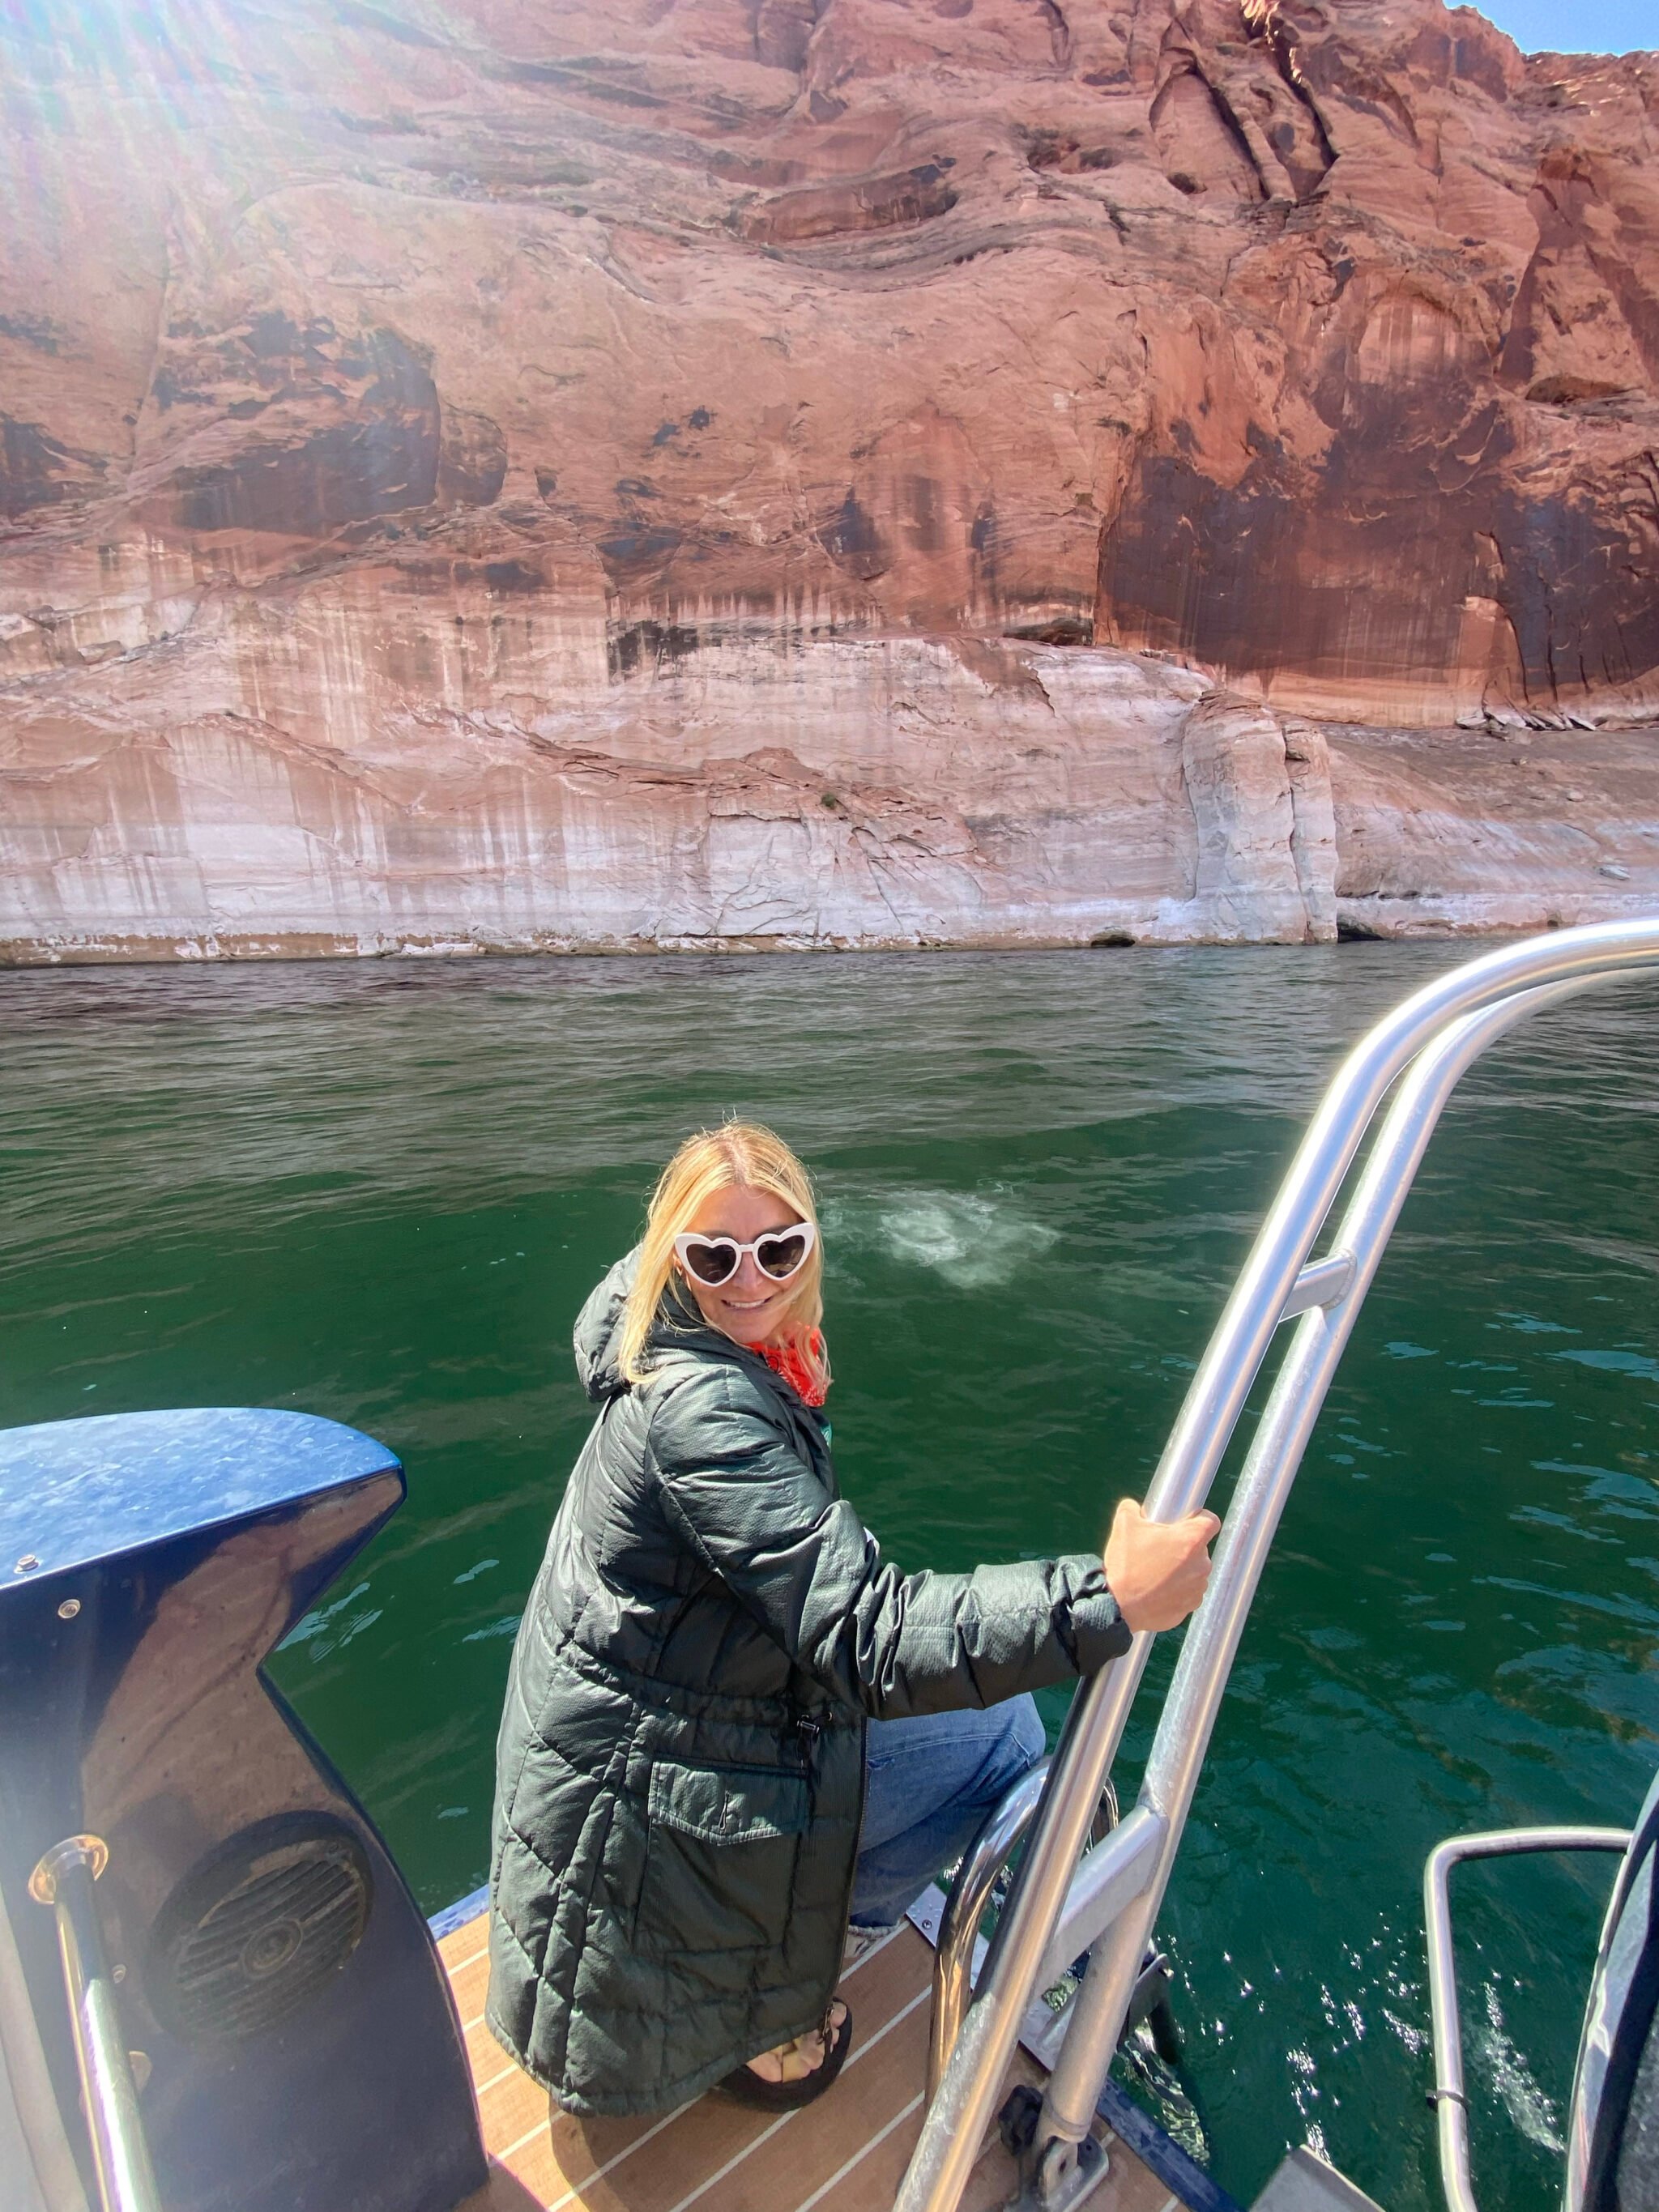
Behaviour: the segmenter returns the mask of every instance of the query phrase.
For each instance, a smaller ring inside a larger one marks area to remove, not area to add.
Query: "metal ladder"
[[[950,2049],[894,2212],[954,2212],[994,2112],[1028,2002],[1085,1949],[1091,1955],[1025,2161],[1020,2212],[1070,2212],[1103,2178],[1106,2162],[1090,2130],[1179,1844],[1222,1695],[1276,1528],[1328,1386],[1443,1106],[1463,1073],[1492,1042],[1527,1016],[1597,982],[1659,963],[1659,916],[1567,929],[1510,945],[1455,969],[1416,992],[1368,1033],[1341,1065],[1297,1153],[1198,1367],[1145,1501],[1151,1518],[1171,1521],[1203,1504],[1278,1325],[1297,1319],[1224,1519],[1208,1591],[1188,1628],[1135,1806],[1087,1856],[1079,1858],[1151,1650],[1150,1634],[1078,1691],[1051,1765],[1022,1863],[975,1990]],[[1384,1097],[1399,1085],[1326,1255],[1309,1257]]]

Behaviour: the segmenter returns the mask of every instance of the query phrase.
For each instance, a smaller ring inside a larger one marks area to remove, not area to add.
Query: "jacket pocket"
[[[649,1787],[647,1852],[635,1937],[639,1948],[656,1954],[728,1953],[780,1946],[787,1925],[797,1856],[809,1825],[811,1805],[807,1776],[770,1769],[701,1766],[659,1759],[653,1766]]]

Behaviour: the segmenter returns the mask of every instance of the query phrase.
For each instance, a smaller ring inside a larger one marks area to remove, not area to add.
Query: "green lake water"
[[[368,1430],[405,1458],[409,1504],[274,1662],[276,1679],[366,1801],[430,1911],[483,1881],[495,1719],[513,1630],[589,1413],[573,1380],[568,1334],[580,1298],[634,1237],[653,1172],[688,1127],[734,1109],[773,1120],[813,1165],[824,1203],[836,1454],[845,1488],[901,1565],[945,1568],[1095,1543],[1117,1494],[1142,1490],[1236,1267],[1324,1078],[1366,1023],[1462,951],[1362,944],[1317,949],[581,962],[481,961],[0,974],[0,1424],[196,1402],[297,1406]],[[1626,985],[1540,1018],[1474,1071],[1438,1134],[1310,1449],[1244,1640],[1161,1928],[1176,1960],[1190,2082],[1218,2179],[1247,2202],[1288,2143],[1310,2135],[1392,2212],[1435,2206],[1419,1887],[1425,1851],[1449,1832],[1509,1822],[1628,1820],[1653,1769],[1659,1711],[1659,986]],[[1469,1869],[1455,1893],[1482,2201],[1538,2212],[1554,2202],[1562,2111],[1610,1863],[1589,1860]],[[1131,1785],[1172,1649],[1148,1678],[1121,1782]]]

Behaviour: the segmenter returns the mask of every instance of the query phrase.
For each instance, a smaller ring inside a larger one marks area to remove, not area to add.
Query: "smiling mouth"
[[[732,1310],[743,1312],[754,1311],[771,1303],[775,1293],[769,1293],[756,1300],[742,1301],[728,1298],[725,1302]]]

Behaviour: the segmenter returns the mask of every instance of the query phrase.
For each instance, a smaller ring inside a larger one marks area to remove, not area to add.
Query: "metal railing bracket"
[[[1340,1302],[1354,1283],[1356,1265],[1352,1254],[1338,1251],[1320,1261],[1308,1263],[1297,1276],[1280,1310],[1279,1321],[1289,1319],[1316,1307],[1329,1307]]]
[[[1051,1986],[1080,1954],[1090,1949],[1151,1881],[1167,1832],[1168,1822],[1145,1806],[1138,1806],[1101,1842],[1083,1858],[1073,1878],[1036,1981],[1039,1990]]]

